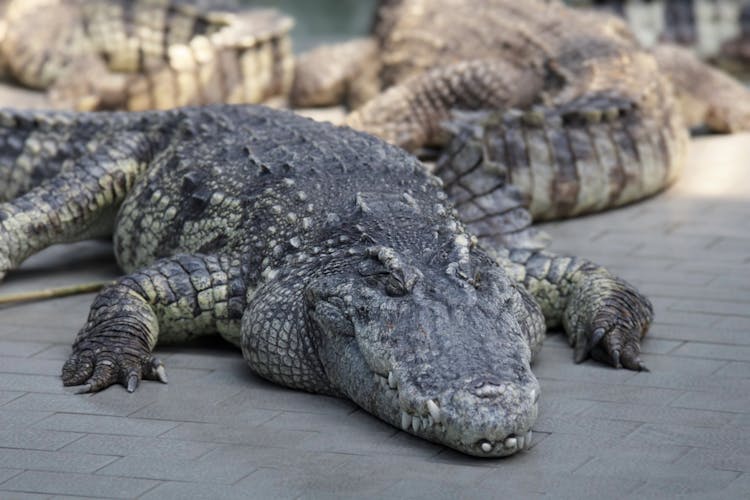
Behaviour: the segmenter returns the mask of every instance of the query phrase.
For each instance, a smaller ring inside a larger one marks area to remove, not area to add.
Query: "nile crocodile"
[[[91,393],[118,383],[134,392],[141,379],[166,381],[165,367],[151,352],[157,342],[176,342],[216,333],[240,348],[253,373],[292,388],[348,398],[372,414],[408,432],[473,455],[488,457],[508,455],[528,447],[538,410],[539,385],[530,367],[549,326],[563,325],[579,362],[590,355],[615,366],[642,370],[638,346],[652,318],[651,304],[632,287],[601,267],[579,258],[508,247],[482,247],[461,223],[436,179],[411,155],[368,134],[313,121],[288,112],[249,106],[217,106],[136,113],[86,113],[0,111],[0,150],[5,178],[30,177],[28,192],[0,206],[0,269],[4,273],[47,245],[113,232],[117,260],[127,275],[100,292],[62,370],[63,383]]]
[[[219,3],[178,0],[0,0],[0,63],[11,78],[28,87],[47,90],[56,106],[74,107],[79,110],[110,109],[144,110],[211,103],[259,103],[288,93],[293,77],[293,58],[289,33],[293,23],[291,19],[271,9],[232,12],[198,7]]]
[[[379,63],[383,91],[360,106],[362,86],[351,83],[351,77],[374,72],[361,70],[361,59],[345,65],[352,44],[320,48],[298,57],[292,99],[301,106],[322,95],[343,97],[355,86],[358,103],[346,121],[352,127],[371,132],[410,150],[436,144],[442,146],[449,136],[459,137],[449,151],[461,150],[468,139],[473,163],[451,167],[451,152],[437,162],[444,166],[437,171],[458,198],[485,195],[489,187],[509,181],[516,186],[535,219],[564,217],[620,205],[657,193],[675,179],[685,158],[687,137],[680,103],[688,104],[690,122],[706,122],[718,129],[732,130],[750,127],[750,91],[676,47],[661,48],[656,55],[641,47],[623,21],[614,16],[572,9],[558,2],[499,0],[382,0],[370,41],[355,41],[368,60]],[[444,124],[458,110],[487,110],[489,115],[463,115],[446,135]],[[473,206],[466,218],[487,218],[488,212]],[[680,101],[674,98],[673,83],[686,86],[691,93],[680,92]],[[321,70],[331,58],[341,62],[332,69]],[[691,71],[682,69],[687,58]]]

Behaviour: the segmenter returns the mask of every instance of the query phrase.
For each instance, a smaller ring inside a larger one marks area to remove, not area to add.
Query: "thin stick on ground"
[[[18,303],[56,298],[85,293],[95,292],[112,283],[112,281],[100,281],[62,287],[52,288],[34,291],[0,295],[0,305],[16,304]]]

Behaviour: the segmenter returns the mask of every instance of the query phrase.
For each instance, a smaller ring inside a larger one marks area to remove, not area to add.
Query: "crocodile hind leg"
[[[76,159],[71,169],[61,173],[12,201],[0,204],[0,277],[23,262],[26,258],[50,245],[111,234],[115,211],[136,179],[148,166],[150,151],[149,140],[143,133],[123,133],[117,136],[116,143],[103,143],[95,153]]]
[[[466,61],[439,67],[414,76],[390,88],[355,111],[347,117],[347,125],[377,135],[391,143],[412,151],[424,146],[439,144],[445,140],[445,132],[442,127],[442,122],[450,117],[451,110],[460,109],[470,110],[479,108],[504,109],[529,106],[539,95],[544,82],[540,72],[533,69],[521,69],[505,61],[497,59]]]
[[[498,261],[509,273],[531,293],[541,307],[548,327],[563,326],[571,345],[575,349],[575,362],[581,362],[590,356],[599,361],[633,370],[646,370],[640,358],[640,341],[646,333],[653,318],[653,309],[650,301],[639,293],[633,286],[610,273],[602,267],[580,258],[561,256],[542,251],[523,249],[504,249],[499,252]]]
[[[177,342],[203,335],[218,333],[234,343],[239,344],[240,321],[245,307],[245,287],[241,264],[238,259],[194,254],[159,260],[148,268],[124,277],[101,292],[94,301],[86,324],[78,334],[73,346],[73,352],[62,369],[63,384],[67,386],[81,386],[78,392],[95,392],[117,383],[122,384],[129,392],[133,392],[142,378],[167,382],[164,365],[151,354],[158,339],[163,342]]]

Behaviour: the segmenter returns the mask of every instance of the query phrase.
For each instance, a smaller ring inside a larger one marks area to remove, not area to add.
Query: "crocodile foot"
[[[163,363],[156,357],[149,354],[143,355],[137,355],[133,353],[126,353],[121,349],[110,350],[103,346],[94,347],[90,345],[81,349],[75,349],[62,368],[62,377],[64,386],[78,386],[75,393],[82,393],[97,392],[105,388],[118,383],[124,386],[128,392],[134,392],[141,379],[154,380],[167,384],[167,376]]]
[[[576,332],[570,338],[575,350],[575,361],[579,363],[590,357],[600,362],[616,367],[639,371],[648,371],[640,357],[640,341],[646,333],[653,318],[653,308],[649,300],[628,283],[607,273],[596,273],[587,280],[587,286],[581,287],[588,299],[580,310],[582,314],[566,314],[565,320],[569,332]]]

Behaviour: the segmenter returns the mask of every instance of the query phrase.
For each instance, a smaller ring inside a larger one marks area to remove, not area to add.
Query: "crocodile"
[[[8,77],[25,86],[47,91],[54,106],[86,110],[116,109],[139,110],[214,103],[260,103],[288,94],[292,82],[294,61],[289,33],[293,25],[292,19],[270,8],[242,11],[216,10],[230,2],[169,0],[2,0],[0,4],[0,64]]]
[[[620,0],[585,1],[570,2],[578,6],[594,7],[616,13],[628,21],[638,39],[646,46],[652,46],[662,42],[679,45],[696,52],[701,58],[746,82],[750,73],[750,3],[745,0],[724,0],[720,2],[712,0],[666,0],[648,3]]]
[[[116,258],[126,275],[99,293],[62,369],[62,382],[82,392],[95,392],[117,383],[134,392],[142,379],[167,382],[165,367],[152,352],[157,342],[182,342],[199,336],[218,335],[240,348],[253,373],[290,388],[347,398],[379,418],[414,435],[478,457],[507,456],[529,447],[541,390],[530,367],[550,326],[564,326],[578,362],[590,356],[616,367],[643,370],[638,348],[654,314],[650,302],[624,281],[585,259],[520,248],[484,246],[459,220],[438,180],[412,155],[373,136],[264,107],[220,105],[164,111],[83,113],[0,110],[0,149],[4,177],[32,177],[27,191],[0,205],[0,270],[7,272],[47,245],[113,232]],[[40,159],[29,171],[30,155]]]
[[[498,0],[382,0],[369,44],[356,40],[367,59],[378,65],[383,90],[362,104],[356,102],[345,123],[374,134],[417,153],[433,147],[438,149],[437,172],[458,197],[473,198],[483,195],[493,185],[513,184],[536,220],[552,219],[592,212],[625,204],[658,193],[677,178],[686,154],[687,138],[686,125],[706,123],[725,132],[750,128],[750,93],[735,81],[675,48],[665,48],[653,54],[641,46],[623,21],[615,16],[573,9],[559,2]],[[298,57],[292,99],[295,104],[306,105],[308,96],[329,95],[347,96],[351,78],[369,73],[358,68],[359,60],[346,67],[347,46],[319,48]],[[487,219],[488,211],[471,203],[463,217]],[[465,166],[451,166],[455,151],[477,159]],[[338,61],[343,68],[321,71],[329,60]],[[456,111],[483,110],[489,113],[455,115]],[[689,93],[680,88],[676,100],[674,86],[686,85]],[[685,58],[689,60],[691,71],[683,70]]]

